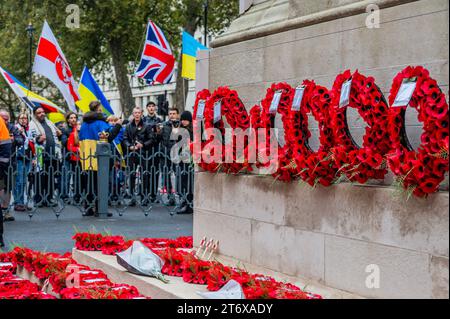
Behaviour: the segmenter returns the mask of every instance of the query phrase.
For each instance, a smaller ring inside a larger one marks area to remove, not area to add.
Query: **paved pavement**
[[[130,208],[120,216],[115,210],[113,218],[103,219],[92,217],[83,217],[79,209],[68,205],[57,219],[54,211],[47,208],[38,210],[30,220],[28,213],[22,213],[12,212],[17,221],[11,222],[5,222],[5,230],[4,237],[6,245],[6,249],[10,249],[12,245],[18,245],[41,251],[64,253],[70,251],[74,243],[71,238],[74,234],[76,229],[80,231],[88,231],[94,229],[98,232],[109,232],[113,235],[122,235],[130,239],[142,237],[154,237],[175,238],[179,236],[192,236],[193,228],[193,215],[178,215],[170,216],[169,208],[162,206],[155,206],[146,218],[141,208]]]

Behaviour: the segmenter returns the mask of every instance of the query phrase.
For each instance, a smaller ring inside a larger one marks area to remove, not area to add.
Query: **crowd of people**
[[[110,201],[119,198],[119,192],[125,189],[131,206],[135,206],[137,196],[141,199],[140,204],[145,207],[157,201],[157,195],[164,192],[173,204],[173,195],[184,194],[176,209],[176,214],[192,214],[193,188],[193,173],[190,162],[185,160],[176,164],[172,162],[169,155],[174,145],[182,140],[179,130],[184,129],[192,140],[192,115],[188,110],[180,114],[177,108],[169,109],[168,120],[164,121],[158,116],[156,104],[150,101],[146,106],[147,116],[142,108],[135,107],[131,116],[127,121],[113,115],[107,117],[102,111],[101,102],[94,101],[89,104],[90,111],[81,117],[73,112],[66,113],[65,122],[53,124],[47,117],[44,108],[37,106],[33,109],[32,114],[20,113],[16,123],[12,123],[10,115],[7,110],[0,110],[0,247],[4,246],[3,237],[3,221],[15,221],[8,207],[13,197],[13,210],[22,213],[33,209],[27,205],[26,197],[27,190],[33,188],[35,207],[52,207],[57,205],[56,194],[62,199],[72,198],[73,202],[85,206],[84,216],[96,216],[98,212],[98,192],[97,185],[98,165],[96,155],[97,142],[101,141],[110,143],[111,147],[110,169],[111,175],[109,186]],[[174,174],[177,170],[183,173]]]

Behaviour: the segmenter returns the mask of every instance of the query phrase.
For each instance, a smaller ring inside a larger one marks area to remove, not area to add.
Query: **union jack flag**
[[[140,78],[145,79],[148,84],[158,83],[165,84],[170,83],[174,72],[175,62],[175,58],[168,42],[160,28],[156,24],[151,21],[149,21],[147,28],[146,38],[140,64],[135,73],[136,76]]]

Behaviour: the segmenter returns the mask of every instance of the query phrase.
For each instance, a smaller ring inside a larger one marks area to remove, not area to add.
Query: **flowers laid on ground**
[[[123,284],[116,284],[110,281],[107,276],[102,270],[92,269],[86,266],[78,264],[72,259],[69,253],[62,255],[54,253],[45,253],[39,252],[26,248],[16,247],[11,252],[0,254],[0,299],[55,299],[55,297],[41,291],[45,286],[50,285],[52,292],[56,295],[63,299],[139,299],[144,298],[135,287]],[[38,284],[18,277],[14,275],[18,266],[23,268],[34,275],[42,281]],[[95,250],[90,246],[85,244],[84,249]],[[90,236],[97,241],[101,236]],[[85,236],[79,236],[76,238],[85,238]]]
[[[134,286],[113,283],[101,269],[92,269],[87,266],[76,263],[69,253],[63,254],[37,252],[27,248],[17,247],[10,252],[0,254],[0,299],[55,299],[55,296],[62,299],[145,299]],[[277,281],[273,278],[258,274],[251,274],[241,269],[228,267],[216,261],[209,261],[198,258],[194,251],[185,248],[192,248],[192,237],[181,237],[177,239],[146,238],[141,241],[162,258],[165,263],[162,272],[167,275],[181,277],[188,283],[206,285],[209,291],[219,291],[229,280],[235,280],[240,284],[247,299],[322,299],[319,295],[310,294],[294,285]],[[107,254],[113,253],[108,248],[115,245],[120,251],[130,243],[119,236],[105,236],[101,234],[85,233],[77,233],[74,238],[82,251],[100,251]],[[16,273],[19,266],[33,274],[40,280],[38,283],[17,277]],[[101,243],[109,245],[107,250]]]
[[[272,175],[276,180],[289,181],[300,178],[313,187],[319,184],[327,186],[340,182],[344,176],[352,182],[365,183],[372,179],[383,180],[389,169],[397,176],[397,185],[420,198],[437,192],[449,169],[449,110],[445,95],[424,67],[407,67],[394,78],[388,103],[372,77],[366,77],[357,71],[352,74],[350,70],[338,75],[331,91],[310,81],[303,81],[303,98],[297,106],[300,87],[294,89],[287,83],[272,84],[261,103],[250,109],[249,116],[236,92],[222,86],[212,94],[206,90],[199,92],[193,114],[203,113],[203,122],[195,120],[197,126],[203,123],[209,128],[218,128],[224,136],[224,117],[235,128],[251,128],[248,143],[244,143],[243,160],[238,162],[236,145],[223,145],[210,135],[206,141],[193,140],[198,147],[193,158],[203,170],[212,172],[239,173],[259,170],[259,174]],[[410,145],[405,131],[405,112],[409,105],[419,112],[418,120],[423,124],[422,144],[416,152]],[[347,107],[356,108],[366,127],[362,145],[355,143],[347,122]],[[308,112],[312,115],[319,124],[320,148],[314,152],[308,144],[311,133],[308,128]],[[270,132],[275,126],[276,114],[281,115],[286,145],[274,145]],[[405,101],[405,105],[395,105],[396,98],[409,92],[401,90],[405,81],[414,82],[415,86],[411,98]],[[220,119],[217,121],[217,102],[221,102]],[[231,164],[223,163],[227,156],[236,161]],[[205,154],[200,163],[195,154]],[[230,151],[217,157],[218,150]],[[270,156],[274,147],[277,156]]]
[[[247,299],[321,299],[320,295],[316,295],[305,292],[294,285],[277,281],[273,278],[257,274],[253,275],[241,269],[228,267],[219,262],[203,260],[197,257],[194,251],[186,250],[193,247],[193,242],[192,237],[180,237],[176,239],[150,238],[143,239],[140,241],[157,254],[164,262],[162,273],[169,276],[182,277],[185,282],[194,284],[207,285],[208,291],[218,291],[231,279],[236,280],[242,287]],[[103,236],[100,234],[93,234],[81,233],[74,236],[74,240],[82,240],[87,237],[95,239],[102,238],[103,243],[110,240],[104,240],[110,238],[116,238],[115,243],[124,242],[124,247],[118,250],[124,250],[129,243],[123,240],[118,240],[119,237]],[[84,251],[90,251],[90,245],[75,245],[81,247],[89,247]],[[99,247],[98,251],[105,253],[104,247]]]
[[[165,263],[162,269],[162,273],[169,276],[179,277],[183,277],[183,264],[184,258],[187,252],[173,248],[169,247],[157,253],[163,259]]]
[[[16,276],[11,273],[7,276],[4,273],[2,276],[0,271],[0,300],[5,299],[56,299],[55,297],[49,294],[42,292],[39,288],[37,284],[33,283],[28,280],[23,279]]]
[[[42,292],[37,284],[25,279],[20,278],[15,275],[17,269],[17,265],[14,261],[14,253],[5,253],[0,255],[0,300],[3,299],[55,299],[55,297],[46,293]]]
[[[122,236],[111,236],[87,232],[82,233],[77,233],[71,238],[75,240],[75,248],[84,251],[101,251],[106,255],[114,255],[127,249],[133,244],[133,240],[127,240]],[[192,237],[183,237],[183,236],[176,239],[162,238],[145,238],[137,239],[150,249],[164,248],[168,247],[175,248],[193,248],[193,241]]]

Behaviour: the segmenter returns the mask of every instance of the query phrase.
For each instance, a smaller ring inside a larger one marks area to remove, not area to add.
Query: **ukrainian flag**
[[[79,94],[81,98],[76,104],[83,113],[89,112],[89,104],[93,101],[100,101],[102,105],[103,109],[103,113],[107,115],[113,115],[114,113],[108,101],[95,80],[87,67],[85,66],[82,73],[79,85]]]
[[[196,40],[188,33],[184,31],[182,37],[182,77],[185,78],[195,80],[196,78],[196,59],[198,50],[209,50]]]

